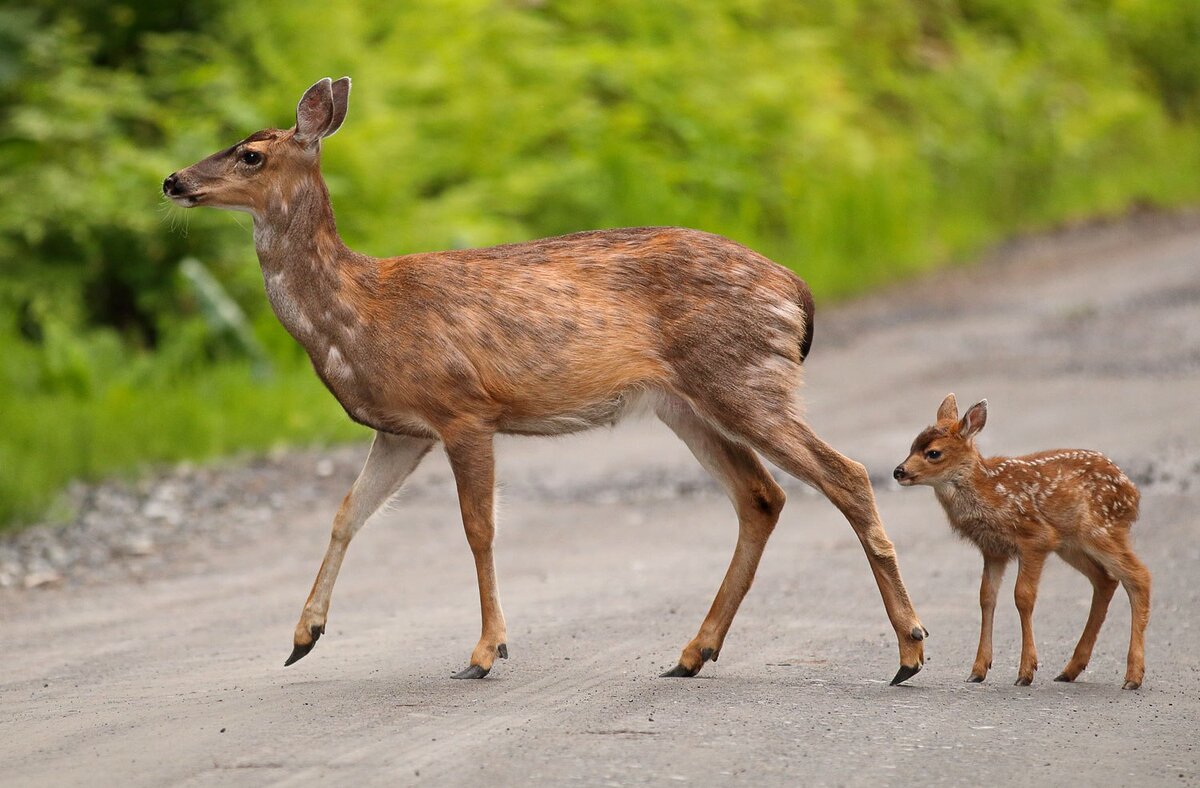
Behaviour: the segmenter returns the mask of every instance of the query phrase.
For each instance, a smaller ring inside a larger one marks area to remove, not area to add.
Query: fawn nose
[[[898,481],[904,479],[906,475],[906,473],[902,465],[895,468],[893,474],[894,479]]]
[[[176,196],[180,194],[179,180],[176,173],[173,173],[164,180],[162,189],[165,195],[170,196]]]

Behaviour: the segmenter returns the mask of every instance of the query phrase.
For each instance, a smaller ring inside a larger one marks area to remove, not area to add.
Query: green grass
[[[382,5],[375,0],[264,0],[250,5],[198,0],[187,14],[160,14],[161,4],[130,0],[115,13],[97,3],[48,3],[0,9],[0,524],[36,521],[68,480],[131,474],[154,464],[360,436],[267,310],[245,220],[217,211],[163,212],[158,188],[163,177],[260,127],[289,124],[299,92],[320,76],[354,76],[349,120],[322,153],[340,228],[351,247],[378,255],[504,243],[592,228],[675,223],[727,235],[798,271],[823,303],[972,257],[1007,238],[1144,205],[1168,208],[1200,201],[1200,5],[1172,0],[845,0],[593,1],[424,0]],[[248,325],[233,332],[212,317],[211,294],[177,270],[189,255],[205,262],[217,297],[241,305]],[[264,378],[246,358],[260,350],[276,372]]]
[[[368,437],[369,431],[350,422],[310,369],[298,364],[261,381],[247,363],[227,363],[152,386],[115,381],[86,396],[68,393],[26,396],[0,391],[0,527],[34,521],[45,514],[60,490],[72,479],[94,480],[116,475],[131,475],[156,464],[209,459],[246,451],[264,451],[287,445],[319,445]]]

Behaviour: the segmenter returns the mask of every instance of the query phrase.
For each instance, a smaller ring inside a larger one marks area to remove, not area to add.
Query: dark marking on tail
[[[799,285],[798,303],[804,314],[804,333],[801,339],[800,348],[800,358],[803,362],[809,353],[813,341],[815,305],[811,291],[805,282],[801,281]]]

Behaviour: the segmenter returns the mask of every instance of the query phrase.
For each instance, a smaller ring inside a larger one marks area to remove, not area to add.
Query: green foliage
[[[33,517],[63,481],[164,460],[356,435],[265,306],[245,217],[167,207],[158,194],[164,176],[265,125],[289,125],[301,90],[320,76],[354,76],[350,120],[326,146],[324,165],[344,236],[351,245],[377,255],[504,242],[598,227],[655,224],[690,225],[731,236],[796,269],[822,298],[842,295],[955,259],[1012,234],[1142,204],[1175,205],[1200,196],[1200,5],[1169,0],[865,0],[579,1],[561,0],[446,0],[155,4],[40,0],[0,11],[0,519]],[[272,360],[273,376],[250,362],[261,346]],[[186,256],[203,261],[202,273],[180,274]],[[248,327],[226,320],[234,303],[248,316]]]

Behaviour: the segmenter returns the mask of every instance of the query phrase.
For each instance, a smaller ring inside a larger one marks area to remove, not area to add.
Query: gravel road
[[[789,503],[720,658],[693,680],[658,679],[699,625],[732,552],[737,529],[730,509],[681,444],[652,420],[564,440],[500,440],[497,452],[503,489],[497,559],[512,654],[483,681],[453,681],[479,635],[474,573],[443,456],[430,456],[393,509],[372,521],[352,546],[335,595],[328,631],[311,656],[285,671],[293,627],[323,551],[333,513],[365,453],[364,447],[283,455],[217,467],[183,468],[137,483],[80,487],[72,493],[79,512],[67,526],[39,527],[0,541],[0,785],[87,785],[536,784],[872,785],[923,784],[1175,785],[1200,783],[1200,537],[1200,221],[1146,217],[1015,244],[977,264],[820,312],[804,393],[810,422],[832,445],[867,464],[914,603],[930,632],[925,669],[904,687],[887,686],[896,666],[895,642],[864,556],[850,528],[827,501],[788,480]],[[985,684],[966,684],[978,630],[978,553],[952,536],[929,489],[899,490],[888,475],[949,390],[963,403],[987,396],[991,408],[981,447],[995,454],[1074,446],[1104,450],[1143,486],[1143,508],[1134,539],[1156,582],[1144,687],[1121,692],[1130,609],[1118,591],[1090,667],[1076,684],[1053,683],[1086,619],[1091,586],[1059,560],[1047,564],[1035,620],[1042,666],[1032,687],[1014,687],[1020,637],[1008,573],[996,615],[996,665]]]

